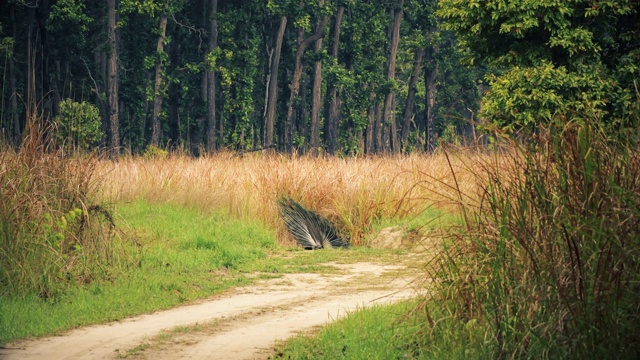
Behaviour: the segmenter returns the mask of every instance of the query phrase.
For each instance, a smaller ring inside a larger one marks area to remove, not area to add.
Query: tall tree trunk
[[[154,92],[154,100],[152,114],[152,135],[150,144],[157,147],[159,144],[161,132],[159,115],[161,111],[163,97],[161,88],[163,79],[162,76],[163,62],[162,55],[164,51],[165,40],[166,38],[167,16],[163,14],[161,18],[159,27],[160,31],[160,35],[158,39],[156,52],[158,57],[155,69]],[[115,0],[108,0],[111,1]]]
[[[375,136],[375,109],[373,105],[369,105],[367,116],[368,118],[368,125],[365,132],[365,154],[373,154],[375,150],[375,146],[374,142]],[[370,96],[370,100],[374,97],[373,92]]]
[[[109,56],[107,70],[108,113],[109,121],[111,157],[117,158],[120,150],[119,123],[118,92],[118,79],[117,75],[118,53],[115,28],[116,24],[116,0],[107,0],[107,13],[108,11],[107,21],[109,48]]]
[[[374,139],[374,144],[373,153],[379,153],[384,150],[383,133],[382,113],[380,101],[376,100],[374,107],[374,125],[373,129]]]
[[[428,47],[426,51],[427,64],[425,72],[425,127],[426,131],[425,138],[425,151],[432,152],[435,148],[435,144],[436,140],[434,128],[435,110],[436,82],[438,71],[438,66],[434,58],[439,49],[436,45],[435,47]]]
[[[322,61],[316,61],[314,65],[314,73],[312,93],[312,103],[310,141],[310,150],[313,155],[317,155],[319,143],[319,130],[320,118],[321,96],[322,74]],[[314,46],[314,50],[317,54],[322,49],[322,37],[315,41]],[[324,0],[319,0],[317,5],[322,6],[324,5]],[[316,28],[315,32],[322,31]]]
[[[36,104],[36,86],[35,61],[37,49],[36,42],[34,38],[36,34],[36,21],[35,14],[37,5],[37,1],[32,0],[27,3],[27,31],[26,38],[27,48],[24,77],[25,79],[26,95],[25,99],[27,108],[26,115],[25,128],[28,128],[28,123],[30,115],[36,110],[31,108]]]
[[[281,51],[284,34],[286,28],[287,18],[282,15],[280,22],[278,33],[276,39],[275,51],[272,55],[272,60],[270,64],[269,77],[269,85],[267,91],[267,105],[265,125],[263,144],[264,149],[273,146],[274,137],[275,119],[275,114],[277,99],[277,89],[278,71]]]
[[[94,86],[95,102],[100,105],[99,108],[101,123],[101,130],[107,137],[105,145],[111,153],[111,130],[109,112],[110,114],[110,108],[108,94],[109,78],[107,70],[108,66],[108,59],[106,51],[108,50],[106,46],[102,46],[104,42],[102,39],[96,39],[96,45],[93,52],[93,57],[94,65],[98,71],[98,78],[102,81],[97,81]]]
[[[401,132],[401,139],[403,150],[406,152],[408,145],[408,136],[410,132],[411,119],[414,115],[416,85],[420,76],[422,68],[422,61],[424,54],[424,49],[422,48],[416,50],[413,71],[408,86],[408,94],[407,96],[405,110]]]
[[[291,138],[292,134],[291,134],[293,119],[293,107],[297,98],[299,90],[302,71],[302,59],[304,52],[309,45],[323,37],[324,29],[329,16],[324,15],[318,24],[313,35],[301,41],[298,41],[298,45],[295,56],[295,61],[293,78],[291,84],[291,90],[285,126],[284,143],[286,151],[290,153],[292,149]]]
[[[208,152],[213,152],[216,148],[216,82],[215,69],[208,69],[207,72],[207,148]],[[208,48],[208,53],[213,52],[218,45],[217,6],[217,0],[211,0],[210,29]]]
[[[337,95],[338,90],[336,86],[335,82],[331,82],[327,91],[329,100],[329,105],[325,122],[324,130],[326,147],[329,154],[334,155],[337,147],[337,131],[340,114],[340,99]],[[341,23],[345,7],[341,5],[338,8],[335,19],[333,41],[331,54],[337,62],[341,28]]]
[[[168,109],[168,139],[171,145],[174,146],[180,143],[181,139],[180,132],[180,85],[173,82],[169,84],[168,91],[168,97],[167,101]],[[168,45],[168,51],[170,58],[170,63],[179,63],[180,60],[181,44],[177,42]]]
[[[21,132],[20,127],[20,122],[18,114],[17,96],[16,73],[14,58],[13,54],[9,59],[9,74],[10,78],[11,106],[10,112],[12,121],[13,129],[13,144],[15,148],[19,148]],[[15,16],[15,4],[12,4],[11,9],[12,33],[13,39],[17,39],[17,28]]]
[[[402,19],[404,0],[398,0],[397,8],[394,11],[390,42],[390,51],[387,65],[387,81],[391,83],[395,78],[396,60],[400,35],[400,27]],[[394,113],[395,109],[394,105],[395,101],[395,91],[391,90],[386,94],[384,105],[384,110],[383,123],[389,127],[389,132],[390,150],[394,152],[394,153],[399,152],[400,148],[397,138],[397,132]]]
[[[194,130],[192,140],[194,143],[191,147],[200,147],[204,148],[206,142],[205,117],[198,117],[197,122],[197,134]],[[207,104],[208,94],[208,71],[204,70],[202,73],[200,85],[201,98],[202,98],[204,104]],[[208,0],[200,0],[199,4],[201,11],[202,15],[201,20],[201,28],[204,29],[207,27],[208,20],[207,13],[207,8]],[[206,57],[205,60],[206,63]]]

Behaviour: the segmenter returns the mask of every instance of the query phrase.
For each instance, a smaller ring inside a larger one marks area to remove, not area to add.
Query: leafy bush
[[[168,155],[168,151],[153,145],[149,145],[145,150],[144,155],[144,157],[149,159],[160,158],[166,158]]]
[[[55,120],[56,126],[55,139],[60,145],[64,144],[80,150],[87,150],[102,139],[103,133],[100,128],[101,124],[100,114],[98,108],[94,105],[84,101],[79,103],[70,99],[66,99],[60,102],[60,113]]]

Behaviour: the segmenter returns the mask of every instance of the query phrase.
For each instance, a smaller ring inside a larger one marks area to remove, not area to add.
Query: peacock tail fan
[[[330,221],[311,210],[305,208],[290,197],[281,197],[279,200],[280,213],[288,230],[299,245],[308,250],[339,247],[345,248],[349,248],[349,242],[339,236],[335,227]]]

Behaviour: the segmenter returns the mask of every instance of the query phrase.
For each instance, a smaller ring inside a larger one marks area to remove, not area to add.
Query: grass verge
[[[332,267],[323,264],[329,262],[345,263],[371,260],[392,262],[393,258],[403,254],[403,250],[382,250],[357,247],[347,251],[303,251],[296,247],[282,247],[276,243],[273,230],[256,221],[240,220],[227,214],[206,213],[196,209],[168,204],[155,204],[140,201],[117,205],[115,219],[119,228],[126,228],[135,241],[127,244],[133,255],[131,265],[125,271],[112,278],[97,280],[82,286],[70,286],[53,298],[44,299],[34,294],[23,296],[0,296],[0,343],[27,337],[46,335],[79,326],[116,320],[142,313],[163,309],[216,294],[228,288],[247,285],[259,279],[277,277],[284,273],[334,271]]]

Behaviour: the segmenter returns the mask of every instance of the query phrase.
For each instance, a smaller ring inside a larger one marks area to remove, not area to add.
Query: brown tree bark
[[[116,24],[116,0],[107,0],[107,25],[108,31],[107,31],[109,46],[109,54],[107,70],[108,111],[110,135],[110,152],[112,158],[117,158],[120,150],[119,121],[118,94],[118,78],[117,74],[118,52],[115,26]]]
[[[411,127],[411,120],[414,115],[416,85],[420,76],[422,68],[422,60],[425,52],[423,48],[416,50],[413,71],[408,86],[408,92],[403,120],[403,123],[401,131],[401,140],[403,151],[407,150],[408,135],[409,135]]]
[[[365,154],[373,154],[375,151],[375,146],[374,142],[375,134],[375,109],[373,105],[369,106],[367,115],[368,119],[368,125],[365,131]],[[370,96],[370,100],[374,97],[373,92]]]
[[[216,148],[216,83],[215,69],[208,69],[207,74],[207,152],[214,152]],[[208,48],[208,53],[213,52],[218,45],[217,6],[217,0],[211,0],[210,29]]]
[[[161,87],[162,85],[162,66],[163,60],[159,58],[155,68],[154,87],[154,100],[152,112],[152,135],[150,144],[154,146],[159,146],[161,131],[159,118],[162,106],[162,100],[163,100]],[[156,53],[160,58],[163,54],[166,36],[167,19],[167,15],[162,15],[159,26],[160,34],[157,44]],[[107,0],[111,2],[115,0]]]
[[[314,73],[312,93],[312,102],[310,134],[310,149],[312,155],[318,155],[319,137],[320,111],[321,103],[322,68],[322,61],[316,61],[314,65]],[[314,42],[314,50],[316,53],[320,51],[322,47],[322,36]],[[318,2],[319,6],[324,6],[324,0],[319,0]],[[315,32],[322,31],[324,30],[316,28]],[[318,26],[321,25],[319,21]]]
[[[435,61],[434,56],[439,50],[437,46],[435,47],[428,47],[426,51],[427,65],[425,72],[425,127],[426,131],[425,138],[425,151],[432,152],[435,148],[436,144],[436,140],[434,128],[435,108],[436,82],[438,71],[438,66]]]
[[[274,139],[275,117],[275,111],[277,99],[277,82],[281,51],[284,34],[286,28],[287,18],[282,15],[280,22],[278,33],[276,39],[275,49],[272,55],[272,60],[270,64],[269,75],[269,83],[267,91],[267,104],[265,124],[263,144],[263,148],[268,148],[272,147]]]
[[[325,122],[324,130],[326,147],[329,154],[334,155],[337,147],[337,133],[340,114],[341,99],[337,96],[338,90],[334,82],[333,82],[329,84],[327,91],[329,100],[329,105]],[[341,23],[345,8],[342,4],[338,9],[335,18],[333,42],[331,54],[337,61],[341,28]]]
[[[27,30],[26,39],[27,45],[24,77],[25,81],[26,93],[25,99],[27,108],[25,123],[25,128],[28,128],[29,114],[36,110],[31,108],[36,102],[37,97],[36,92],[35,56],[37,46],[34,37],[36,30],[36,18],[35,14],[37,6],[37,1],[32,0],[27,2]]]
[[[312,43],[323,37],[324,30],[329,16],[325,15],[319,22],[313,34],[307,38],[301,41],[299,39],[295,57],[295,61],[293,78],[291,84],[291,90],[285,126],[284,141],[284,145],[287,152],[291,152],[292,148],[291,138],[292,140],[293,107],[297,98],[300,86],[300,81],[302,73],[302,57],[307,47]]]
[[[373,125],[374,142],[373,153],[381,153],[384,149],[383,136],[383,128],[382,115],[381,102],[376,100],[374,107],[374,127]]]
[[[20,127],[20,123],[18,114],[17,95],[16,74],[14,58],[12,55],[9,59],[9,66],[10,88],[11,93],[10,104],[10,111],[13,128],[13,145],[17,148],[20,143],[21,132]],[[12,4],[11,9],[12,33],[13,39],[17,39],[17,28],[15,16],[15,4]]]
[[[397,8],[394,9],[394,13],[390,41],[390,51],[387,65],[387,81],[392,82],[395,78],[396,60],[400,35],[400,26],[402,21],[404,0],[398,0]],[[386,127],[389,127],[389,132],[390,150],[395,153],[399,152],[400,148],[397,137],[397,132],[394,113],[395,109],[394,105],[395,101],[395,91],[391,90],[386,94],[384,105],[384,109],[383,122]]]

